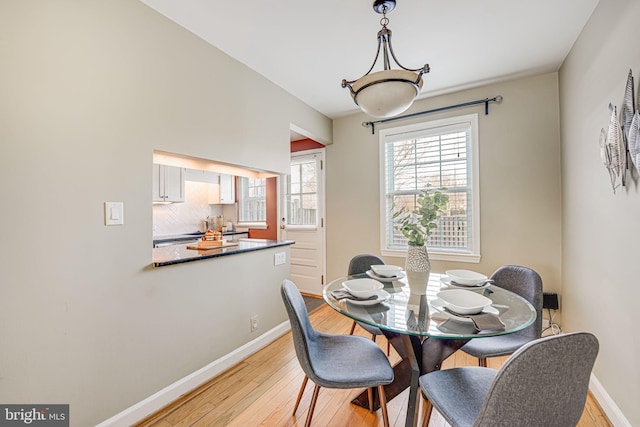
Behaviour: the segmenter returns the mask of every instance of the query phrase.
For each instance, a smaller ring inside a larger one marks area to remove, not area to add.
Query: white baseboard
[[[592,372],[590,379],[589,388],[594,397],[614,427],[631,427],[631,423],[626,418],[622,412]]]
[[[192,373],[108,419],[97,425],[97,427],[114,427],[129,426],[153,414],[167,405],[245,359],[252,354],[265,347],[290,330],[290,323],[286,321],[263,334],[259,337],[228,354],[212,362],[199,370]]]
[[[114,427],[129,426],[151,415],[177,399],[230,368],[271,343],[290,330],[290,324],[287,320],[259,337],[172,384],[97,425],[96,427]],[[614,427],[633,427],[592,372],[590,379],[589,389]]]

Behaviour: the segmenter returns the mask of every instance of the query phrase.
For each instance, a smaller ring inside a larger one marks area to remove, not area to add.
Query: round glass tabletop
[[[476,318],[476,322],[469,317],[461,317],[447,311],[437,295],[440,291],[452,287],[446,275],[431,273],[425,296],[411,293],[406,278],[382,282],[384,286],[375,300],[359,301],[348,299],[336,299],[331,292],[343,289],[343,281],[359,278],[371,278],[371,275],[363,274],[339,278],[326,285],[323,290],[323,298],[333,308],[340,313],[357,321],[388,331],[417,336],[450,339],[467,339],[482,336],[496,336],[515,332],[531,325],[537,316],[534,307],[519,295],[493,285],[484,286],[480,289],[470,289],[469,292],[476,292],[490,299],[493,303],[482,311],[497,316],[504,326],[496,329],[481,329],[488,316],[482,321]]]

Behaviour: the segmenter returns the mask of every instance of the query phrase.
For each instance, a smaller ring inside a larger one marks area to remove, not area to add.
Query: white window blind
[[[477,115],[472,115],[383,130],[380,134],[381,154],[381,175],[383,182],[381,186],[382,254],[398,256],[398,252],[406,252],[407,240],[395,227],[393,214],[402,207],[413,211],[418,195],[424,190],[445,192],[449,197],[448,205],[438,221],[438,226],[427,240],[427,246],[434,259],[444,259],[457,260],[461,257],[468,257],[467,261],[479,260],[479,212],[477,176]]]
[[[248,222],[252,223],[261,222],[266,222],[266,180],[263,178],[256,178],[238,177],[238,189],[239,193],[238,198],[239,222]]]

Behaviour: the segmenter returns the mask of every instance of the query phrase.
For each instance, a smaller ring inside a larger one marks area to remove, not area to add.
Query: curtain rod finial
[[[362,121],[362,126],[365,127],[371,127],[372,133],[372,135],[375,134],[375,123],[370,121],[366,122],[367,121],[363,122]]]

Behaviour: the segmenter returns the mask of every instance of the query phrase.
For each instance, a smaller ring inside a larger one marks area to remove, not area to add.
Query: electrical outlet
[[[250,317],[250,331],[252,332],[256,331],[259,327],[258,319],[258,315],[255,315]]]
[[[286,262],[286,252],[279,252],[274,255],[274,264],[275,266],[279,265],[287,263]]]
[[[546,309],[557,310],[559,309],[559,305],[558,294],[556,293],[548,293],[544,292],[543,295],[543,308]]]

